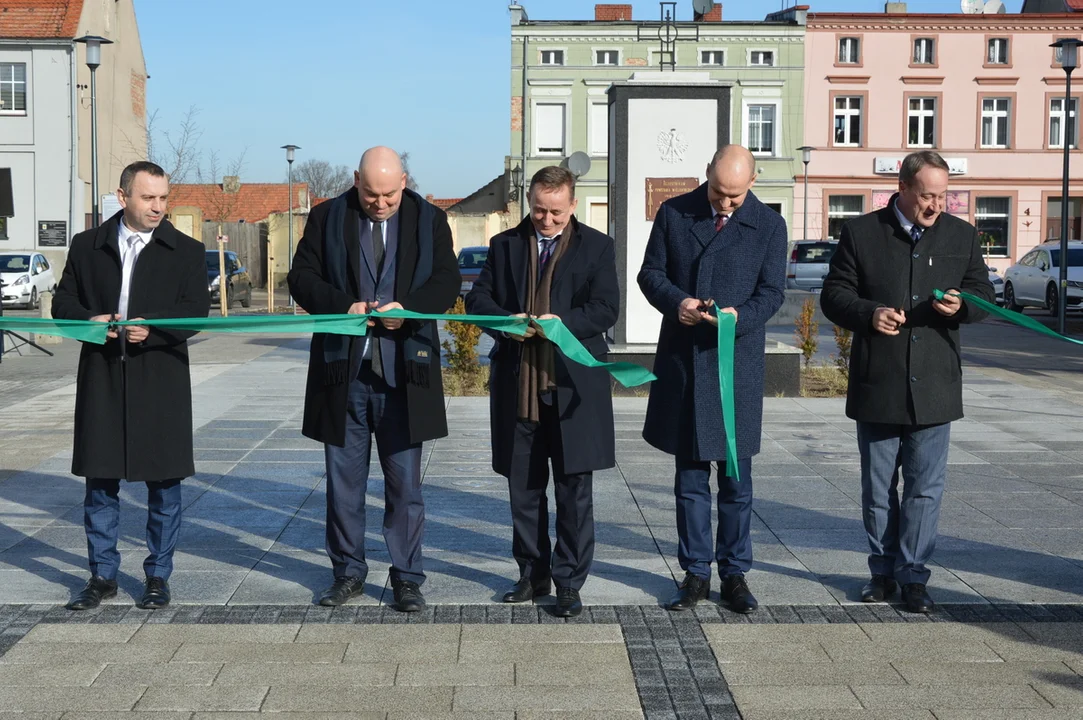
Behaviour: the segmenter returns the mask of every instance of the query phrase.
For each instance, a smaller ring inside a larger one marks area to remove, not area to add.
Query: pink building
[[[1083,210],[1083,154],[1074,140],[1079,132],[1078,106],[1083,95],[1083,70],[1073,75],[1072,100],[1066,123],[1064,108],[1065,76],[1051,42],[1068,37],[1083,39],[1083,18],[1078,14],[905,14],[905,5],[892,3],[887,14],[809,13],[807,21],[805,143],[816,148],[809,163],[808,214],[809,238],[836,237],[847,219],[884,206],[897,185],[897,163],[911,151],[930,147],[941,153],[952,167],[948,211],[973,222],[979,229],[990,263],[1004,269],[1036,244],[1060,236],[1063,147],[1066,131],[1072,155],[1069,213],[1071,239],[1080,239]],[[795,190],[794,235],[801,233],[804,189],[800,175]]]

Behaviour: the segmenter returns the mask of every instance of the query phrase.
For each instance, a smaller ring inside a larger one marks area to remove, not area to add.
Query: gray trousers
[[[868,564],[871,573],[892,577],[900,584],[927,583],[931,572],[925,567],[934,552],[942,496],[945,484],[950,438],[950,424],[927,426],[912,426],[857,422],[857,436],[861,460],[862,514],[870,548]],[[903,481],[901,503],[898,491],[900,469]]]

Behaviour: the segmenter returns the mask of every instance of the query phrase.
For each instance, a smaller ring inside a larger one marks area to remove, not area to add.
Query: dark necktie
[[[382,223],[373,222],[371,235],[373,254],[376,266],[376,285],[379,285],[385,253]],[[382,357],[379,337],[374,335],[372,339],[371,356],[371,363],[374,374],[383,379],[384,375],[382,364]]]
[[[716,232],[720,232],[724,227],[728,221],[729,216],[720,213],[715,216],[715,228]]]
[[[916,243],[921,237],[923,230],[920,226],[914,224],[911,228],[910,234],[913,242]]]
[[[558,238],[546,238],[542,237],[542,248],[539,254],[538,269],[538,275],[539,283],[546,266],[551,256]]]

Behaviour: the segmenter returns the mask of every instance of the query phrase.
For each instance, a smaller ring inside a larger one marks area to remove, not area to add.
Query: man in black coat
[[[653,446],[675,456],[675,490],[679,562],[686,575],[667,608],[686,611],[709,596],[712,559],[721,577],[721,596],[736,612],[751,613],[758,605],[744,578],[752,564],[751,524],[753,495],[751,459],[760,449],[764,378],[765,325],[783,303],[787,239],[785,220],[758,200],[751,189],[756,179],[755,160],[746,148],[730,144],[718,150],[706,168],[706,183],[696,190],[663,203],[656,216],[637,281],[645,297],[663,315],[654,367],[658,381],[653,382],[642,436]],[[735,428],[724,428],[719,385],[717,319],[708,300],[735,317],[734,378]],[[717,536],[711,533],[712,500],[710,482],[711,463],[717,463]],[[726,432],[735,432],[739,468],[727,467]]]
[[[862,513],[870,547],[869,566],[873,578],[862,590],[863,602],[882,602],[901,585],[903,599],[910,612],[929,612],[934,605],[925,588],[930,574],[926,566],[933,553],[949,452],[950,422],[963,417],[959,324],[980,321],[986,314],[949,291],[963,291],[993,302],[994,294],[975,228],[965,221],[943,213],[949,177],[948,164],[934,151],[908,154],[900,168],[899,189],[885,208],[845,223],[822,291],[821,306],[828,320],[853,332],[846,413],[857,422],[857,437],[861,459]],[[897,492],[900,468],[904,479],[901,504]],[[949,293],[940,301],[932,293],[938,289]]]
[[[447,435],[439,343],[435,321],[371,320],[366,338],[315,333],[311,344],[302,433],[325,444],[327,475],[327,511],[326,542],[335,582],[320,595],[320,605],[335,606],[362,592],[368,569],[365,557],[365,496],[370,464],[372,437],[375,433],[385,484],[384,536],[391,559],[390,576],[397,608],[407,613],[424,609],[422,554],[424,515],[420,468],[422,442]],[[420,313],[443,313],[454,303],[462,284],[446,214],[406,188],[406,176],[397,152],[380,146],[364,152],[352,189],[312,209],[288,277],[291,296],[311,314],[361,314],[402,308]]]
[[[524,602],[551,592],[551,580],[557,585],[557,615],[570,618],[583,611],[579,593],[589,573],[594,547],[592,472],[615,465],[615,441],[610,377],[603,368],[589,368],[569,361],[545,339],[539,326],[531,325],[525,337],[498,334],[490,359],[490,415],[494,471],[508,478],[513,524],[513,554],[519,566],[520,579],[503,597],[504,602]],[[559,319],[598,360],[609,350],[603,334],[617,321],[620,300],[613,239],[575,220],[574,174],[560,167],[546,167],[534,174],[529,191],[531,214],[516,227],[492,238],[486,263],[466,300],[469,313]],[[547,499],[550,459],[553,468],[556,515],[556,553],[551,553]]]
[[[144,562],[145,588],[138,607],[150,609],[163,607],[171,601],[168,580],[181,523],[181,479],[194,474],[191,388],[186,340],[195,333],[133,325],[120,331],[111,330],[104,345],[83,343],[78,368],[72,474],[87,478],[84,511],[91,579],[67,607],[76,610],[90,609],[116,594],[120,557],[117,547],[119,531],[119,479],[146,483],[148,491],[147,543],[150,554]],[[123,209],[100,227],[75,235],[52,307],[54,318],[107,322],[117,319],[206,317],[210,308],[204,244],[176,230],[165,218],[169,182],[164,170],[151,162],[137,162],[124,169],[117,195]]]

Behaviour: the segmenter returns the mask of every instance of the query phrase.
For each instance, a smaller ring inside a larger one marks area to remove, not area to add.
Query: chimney
[[[509,7],[512,26],[516,25],[525,24],[528,20],[527,14],[525,8],[517,3],[513,2]]]
[[[885,2],[885,14],[907,14],[907,4],[904,2]]]
[[[628,21],[632,20],[632,5],[628,4],[595,4],[595,21]]]
[[[722,22],[722,3],[715,3],[712,10],[704,15],[694,11],[694,22]]]
[[[223,180],[223,192],[232,194],[239,192],[240,186],[239,176],[225,176]]]

